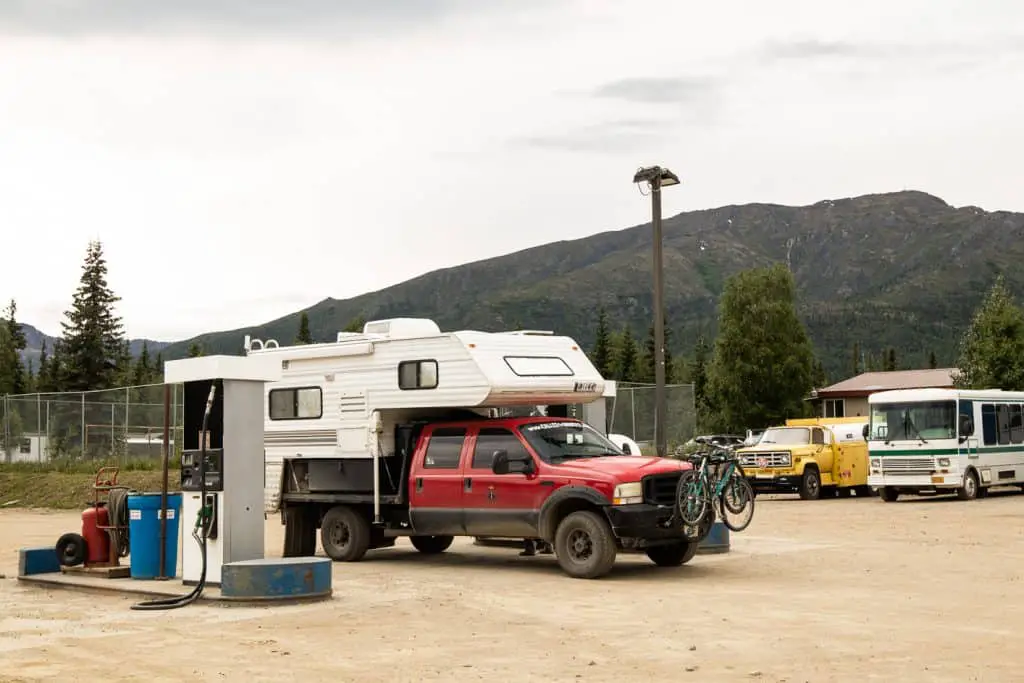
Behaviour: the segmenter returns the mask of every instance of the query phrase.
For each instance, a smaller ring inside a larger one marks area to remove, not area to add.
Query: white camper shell
[[[289,346],[246,338],[245,353],[281,359],[282,379],[267,384],[265,404],[265,512],[279,511],[285,458],[381,458],[395,453],[394,427],[402,421],[442,415],[446,409],[468,409],[487,416],[488,409],[525,405],[585,404],[602,398],[606,383],[579,345],[571,338],[542,331],[486,332],[472,331],[442,332],[433,320],[402,318],[367,322],[362,333],[339,333],[336,342]],[[374,503],[379,507],[379,485],[375,480]]]

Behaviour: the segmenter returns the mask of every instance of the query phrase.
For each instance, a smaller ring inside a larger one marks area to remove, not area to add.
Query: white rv
[[[285,458],[334,458],[375,459],[395,453],[394,427],[410,419],[434,417],[444,409],[468,409],[487,415],[487,409],[523,405],[557,405],[592,402],[604,396],[604,380],[574,339],[542,331],[522,331],[491,333],[474,331],[444,332],[430,319],[402,318],[367,322],[362,333],[338,333],[336,342],[280,347],[276,342],[246,339],[246,354],[281,358],[282,380],[267,385],[265,428],[266,466],[265,511],[272,514],[280,508]]]

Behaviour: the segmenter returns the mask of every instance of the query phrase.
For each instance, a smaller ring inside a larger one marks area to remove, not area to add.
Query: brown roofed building
[[[867,417],[869,413],[867,397],[874,392],[899,389],[936,388],[953,388],[957,368],[926,369],[867,372],[814,391],[808,399],[815,405],[815,414],[821,417]]]

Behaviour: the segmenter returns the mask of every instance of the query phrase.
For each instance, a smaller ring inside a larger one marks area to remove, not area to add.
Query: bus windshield
[[[765,429],[758,443],[759,444],[802,445],[810,444],[810,429],[803,427],[781,427]]]
[[[956,437],[957,425],[957,415],[956,402],[952,400],[940,401],[905,403],[882,403],[872,405],[870,433],[868,437],[872,440],[893,441],[909,440],[926,442],[930,439],[950,439]]]

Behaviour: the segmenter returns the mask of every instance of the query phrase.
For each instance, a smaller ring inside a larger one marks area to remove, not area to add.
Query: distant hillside
[[[56,338],[47,335],[31,325],[22,323],[21,328],[26,337],[27,347],[21,354],[24,363],[32,362],[33,368],[37,369],[42,346],[44,341],[51,354]],[[137,357],[141,352],[144,342],[148,345],[149,352],[154,355],[168,347],[171,343],[150,340],[132,339],[128,342],[133,357]]]
[[[954,208],[938,198],[921,192],[909,191],[824,201],[801,207],[757,203],[684,213],[665,219],[665,284],[668,322],[675,352],[688,354],[700,332],[714,332],[717,301],[726,278],[742,269],[788,261],[798,284],[800,312],[831,378],[848,375],[852,343],[869,352],[895,346],[900,366],[924,366],[929,352],[935,350],[940,366],[954,362],[956,344],[977,303],[1000,271],[1016,293],[1024,290],[1024,214],[984,211],[976,207]],[[603,304],[615,326],[629,325],[637,335],[645,334],[651,319],[651,232],[649,223],[571,241],[561,241],[478,262],[436,271],[386,289],[345,300],[325,299],[307,310],[313,335],[319,341],[330,340],[351,319],[361,314],[369,319],[421,315],[435,319],[443,329],[511,329],[517,326],[551,329],[574,336],[586,346],[592,341],[597,308]],[[239,330],[207,334],[166,347],[165,359],[183,357],[191,341],[201,343],[207,353],[239,354],[245,333],[291,343],[299,327],[299,312],[282,318]]]

